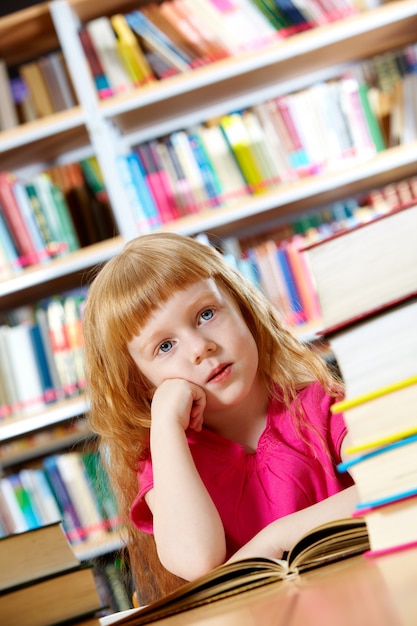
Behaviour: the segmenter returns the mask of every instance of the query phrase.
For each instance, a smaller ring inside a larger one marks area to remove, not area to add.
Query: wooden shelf
[[[354,194],[368,191],[376,187],[417,174],[417,141],[407,146],[399,146],[379,153],[370,159],[353,163],[347,167],[283,184],[258,196],[251,196],[241,199],[234,205],[205,210],[198,214],[188,216],[167,224],[159,229],[173,231],[186,235],[193,235],[203,232],[219,237],[225,237],[259,227],[260,222],[273,222],[350,196]],[[23,271],[10,279],[0,282],[0,309],[6,309],[29,300],[33,300],[43,296],[55,286],[68,288],[74,284],[89,284],[92,275],[89,270],[106,262],[122,250],[125,241],[120,237],[114,238],[88,247],[66,256],[58,258],[42,266],[34,266]]]
[[[100,110],[105,117],[113,120],[126,136],[133,135],[128,141],[138,143],[181,126],[201,121],[222,112],[256,103],[278,94],[313,83],[317,75],[368,57],[415,42],[417,27],[417,2],[406,0],[387,4],[374,11],[362,14],[290,37],[259,51],[245,53],[147,86],[109,99],[100,103]]]
[[[77,416],[83,415],[88,409],[88,405],[85,396],[81,395],[74,398],[63,400],[47,406],[41,411],[35,414],[22,417],[16,417],[2,420],[0,424],[0,442],[28,434],[36,430],[50,426]]]

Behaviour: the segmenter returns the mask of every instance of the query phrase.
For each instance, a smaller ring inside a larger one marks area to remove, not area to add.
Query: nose
[[[192,349],[192,359],[193,363],[197,365],[201,363],[206,357],[212,355],[217,349],[217,344],[213,340],[206,338],[202,337],[194,338]]]

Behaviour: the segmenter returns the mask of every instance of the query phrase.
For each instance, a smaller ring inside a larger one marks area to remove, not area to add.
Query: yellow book
[[[222,117],[220,123],[229,145],[244,176],[253,193],[259,193],[264,191],[264,180],[260,166],[257,162],[251,147],[251,142],[249,134],[240,114],[236,113],[232,113]]]
[[[133,83],[137,86],[151,82],[155,80],[154,74],[141,48],[135,35],[126,20],[124,14],[117,14],[110,17],[111,24],[117,36],[117,45],[120,56]]]
[[[417,433],[417,422],[415,408],[417,401],[417,375],[415,375],[365,394],[336,403],[332,406],[332,413],[343,413],[345,422],[348,429],[351,445],[345,450],[349,454],[388,444]]]

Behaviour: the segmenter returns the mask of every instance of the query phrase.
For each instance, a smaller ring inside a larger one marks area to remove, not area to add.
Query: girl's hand
[[[179,379],[167,379],[157,388],[154,394],[151,407],[152,423],[155,424],[161,420],[163,424],[167,424],[167,421],[180,424],[184,430],[190,428],[196,431],[201,431],[203,423],[204,411],[206,404],[206,395],[202,388],[187,380],[178,378]]]

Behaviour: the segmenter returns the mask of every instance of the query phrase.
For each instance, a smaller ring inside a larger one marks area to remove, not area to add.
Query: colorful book
[[[78,34],[83,50],[87,63],[99,97],[101,99],[107,98],[113,95],[113,91],[101,61],[94,46],[93,40],[89,31],[85,25],[79,29]]]
[[[133,31],[139,36],[140,40],[144,46],[160,55],[176,68],[179,72],[185,72],[189,71],[192,65],[192,60],[189,56],[185,54],[162,32],[139,10],[136,10],[126,14],[126,20]]]
[[[190,187],[192,195],[195,200],[195,205],[193,208],[193,212],[201,211],[202,209],[210,207],[210,197],[205,185],[203,174],[199,166],[196,155],[192,148],[189,137],[188,132],[184,130],[180,130],[171,134],[169,138],[170,142]]]
[[[13,326],[7,326],[3,328],[3,345],[7,358],[9,366],[9,373],[12,378],[16,396],[12,405],[12,412],[16,415],[29,415],[37,412],[45,407],[44,393],[34,346],[32,340],[30,325],[24,323]],[[24,369],[26,375],[22,376],[22,369],[24,363]]]
[[[47,480],[50,485],[55,497],[56,501],[61,512],[63,525],[66,535],[71,544],[76,544],[85,540],[86,536],[82,528],[82,524],[72,501],[66,485],[59,470],[57,460],[57,454],[44,457],[42,461],[42,466],[46,476]]]
[[[127,92],[132,89],[133,85],[132,81],[119,53],[118,41],[110,21],[109,17],[103,15],[87,22],[86,29],[90,36],[97,55],[109,83],[110,87],[114,94]]]
[[[356,454],[338,465],[338,470],[342,472],[348,471],[353,478],[355,482],[359,497],[357,508],[362,509],[372,507],[374,502],[388,502],[394,499],[402,499],[417,491],[417,434],[397,440],[387,444],[379,446],[363,453]]]
[[[127,155],[119,155],[117,162],[122,181],[129,199],[130,208],[132,212],[139,233],[145,233],[150,231],[160,223],[158,207],[149,187],[146,178],[143,166],[136,152],[132,152]]]
[[[22,267],[38,263],[38,255],[37,250],[31,237],[30,231],[24,219],[18,203],[13,191],[13,186],[16,181],[16,177],[12,172],[0,172],[0,208],[4,220],[13,238],[19,257],[19,262]]]
[[[124,63],[131,80],[135,86],[140,86],[155,81],[156,78],[143,50],[140,46],[137,38],[130,27],[124,14],[117,14],[110,17],[111,24],[117,36],[117,46],[121,57]]]
[[[358,515],[365,519],[369,536],[370,550],[364,553],[366,556],[377,557],[394,552],[399,550],[408,549],[417,545],[417,535],[415,522],[417,514],[417,489],[414,494],[397,501],[393,501],[366,509],[357,510]]]
[[[417,431],[414,408],[417,401],[417,375],[413,375],[407,378],[380,388],[375,389],[366,394],[336,403],[332,407],[332,411],[343,413],[345,422],[348,428],[350,446],[345,450],[349,454],[353,454],[384,445],[411,435]]]
[[[250,138],[241,116],[239,113],[233,113],[221,117],[220,126],[224,134],[232,152],[247,183],[252,193],[260,193],[264,191],[264,186],[262,173],[253,152]]]
[[[162,176],[157,164],[155,161],[153,152],[150,147],[149,143],[146,142],[135,147],[135,151],[145,174],[145,178],[154,201],[158,209],[159,216],[162,223],[170,222],[176,218],[177,214],[176,207],[174,208],[173,196],[172,189],[169,193],[165,184],[166,178],[162,172]]]

